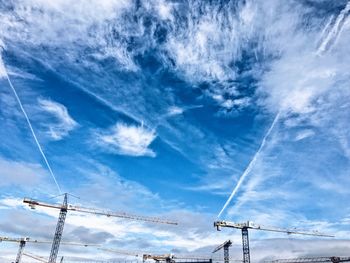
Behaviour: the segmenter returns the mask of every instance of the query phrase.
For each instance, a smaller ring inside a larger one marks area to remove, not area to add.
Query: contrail
[[[317,50],[317,54],[321,54],[325,52],[331,48],[334,44],[339,36],[340,33],[350,13],[350,2],[349,0],[347,4],[345,7],[339,14],[336,18],[336,19],[327,24],[324,31],[324,32],[328,34],[322,39]]]
[[[30,121],[27,114],[15,89],[10,79],[5,66],[0,56],[0,63],[4,72],[2,72],[5,76],[6,77],[9,84],[23,113],[30,129],[37,146],[41,154],[50,173],[55,183],[60,194],[61,194],[61,190],[54,174],[41,146],[34,131]]]
[[[236,185],[228,199],[221,210],[217,217],[219,218],[224,211],[227,207],[239,189],[244,180],[250,172],[255,164],[260,154],[266,143],[266,141],[270,134],[274,128],[279,118],[280,114],[280,112],[278,112],[273,121],[270,127],[265,135],[259,148],[252,159],[247,167],[239,179],[239,180]]]
[[[349,0],[344,9],[338,15],[335,20],[331,19],[331,20],[326,26],[324,30],[322,35],[327,34],[323,39],[322,37],[320,43],[318,46],[316,54],[320,55],[329,50],[335,43],[346,21],[350,14],[350,2]],[[262,142],[258,150],[255,154],[253,158],[241,176],[237,184],[223,207],[218,215],[218,219],[220,217],[231,201],[239,189],[244,180],[250,172],[266,143],[266,140],[269,136],[279,118],[280,111],[276,116],[273,122],[262,141]]]

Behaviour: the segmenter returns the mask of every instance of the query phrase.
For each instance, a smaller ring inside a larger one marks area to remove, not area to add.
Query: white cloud
[[[172,13],[173,4],[164,0],[158,0],[156,4],[156,8],[161,19],[165,20],[170,19],[168,20],[172,20],[174,19]]]
[[[214,216],[203,213],[197,213],[186,210],[175,210],[163,213],[167,216],[180,223],[178,226],[169,226],[136,222],[109,217],[69,212],[67,217],[63,240],[69,242],[86,242],[91,239],[90,234],[104,236],[103,245],[108,246],[119,244],[123,248],[146,252],[142,245],[145,238],[148,243],[147,252],[169,253],[171,249],[182,251],[182,254],[194,254],[209,255],[214,247],[229,238],[233,240],[232,255],[237,255],[237,259],[241,258],[241,234],[239,230],[232,232],[227,229],[217,232],[212,225]],[[340,256],[346,253],[350,241],[329,239],[325,240],[292,236],[296,239],[282,238],[286,235],[253,230],[250,235],[252,258],[257,261],[266,257],[273,258],[278,251],[280,256],[290,257],[305,256],[322,251],[323,255],[335,253]],[[0,227],[4,232],[12,231],[17,234],[26,229],[35,222],[30,229],[37,239],[47,239],[47,236],[54,232],[54,227],[57,217],[57,210],[39,207],[33,211],[23,205],[18,199],[5,198],[0,200],[0,204],[4,205],[0,222]],[[256,222],[273,222],[277,224],[288,221],[291,214],[264,207],[257,211],[249,212],[253,219],[259,220]],[[312,229],[320,227],[325,231],[334,230],[334,226],[327,222],[309,222],[298,216],[297,223],[302,222],[304,226]],[[74,253],[82,253],[86,250],[85,255],[95,258],[96,252],[82,248]],[[68,256],[75,254],[62,246],[60,252]],[[345,231],[341,237],[346,237],[349,233]],[[144,213],[144,209],[140,209],[140,214]],[[111,256],[103,254],[103,258]],[[49,234],[47,229],[52,229]],[[343,218],[345,223],[347,218]]]
[[[63,105],[59,103],[50,100],[40,99],[38,101],[41,109],[46,112],[53,116],[57,121],[50,123],[50,121],[44,125],[48,128],[47,132],[53,140],[60,140],[67,135],[79,125],[69,114],[67,108]]]
[[[186,251],[197,249],[203,246],[214,245],[220,242],[220,237],[215,232],[208,215],[192,212],[188,210],[175,210],[164,213],[157,216],[164,217],[169,217],[173,220],[179,222],[179,226],[174,226],[146,223],[118,218],[79,213],[70,211],[67,216],[65,230],[63,237],[65,241],[72,240],[70,241],[77,242],[76,238],[87,240],[86,233],[76,233],[81,227],[88,228],[90,233],[104,233],[110,237],[106,239],[103,245],[113,244],[113,242],[124,242],[123,247],[129,247],[143,249],[137,244],[141,244],[145,238],[150,245],[149,249],[160,251],[165,251],[174,248],[179,248]],[[42,239],[48,235],[47,227],[54,232],[54,223],[57,217],[57,210],[45,208],[39,206],[33,211],[19,200],[15,198],[6,198],[0,200],[3,207],[1,211],[2,215],[0,222],[0,230],[8,232],[17,232],[28,227],[35,220],[41,224],[36,223],[30,232],[36,234],[35,238]],[[144,208],[139,210],[138,214],[145,214]],[[16,215],[11,222],[8,219]],[[229,235],[222,234],[225,238]],[[128,243],[129,239],[133,244]],[[138,241],[137,242],[137,238],[142,238]],[[101,244],[99,239],[98,243]]]
[[[233,29],[237,22],[234,18],[227,24],[225,18],[217,13],[215,8],[202,17],[188,19],[189,25],[183,32],[180,28],[171,35],[167,43],[167,50],[174,59],[179,70],[183,72],[190,80],[200,81],[207,80],[217,80],[222,81],[235,77],[235,73],[228,65],[231,61],[233,57],[237,56],[238,48],[238,32]],[[196,6],[191,6],[194,10],[202,7]]]
[[[0,54],[0,78],[2,78],[6,77],[6,70],[2,60],[1,53]]]
[[[172,106],[168,108],[168,115],[172,116],[175,115],[179,115],[183,113],[184,111],[184,109],[177,106]]]
[[[49,174],[39,164],[23,162],[19,161],[7,160],[0,157],[0,186],[19,186],[22,188],[31,188],[40,184],[43,183],[44,176],[46,176]]]
[[[296,137],[295,138],[296,141],[302,140],[304,139],[312,136],[316,134],[315,133],[313,130],[309,129],[304,129],[306,130],[303,130],[297,133]]]
[[[198,83],[211,83],[208,93],[215,96],[231,95],[220,104],[223,108],[230,109],[239,104],[243,109],[252,102],[248,100],[233,102],[232,95],[239,95],[243,91],[238,91],[236,86],[240,84],[240,78],[249,76],[253,78],[259,79],[263,71],[264,66],[270,62],[271,57],[280,55],[287,45],[291,46],[296,44],[293,38],[302,14],[298,5],[290,6],[277,1],[246,1],[242,5],[231,2],[225,4],[225,8],[202,1],[189,1],[186,6],[189,11],[182,15],[184,21],[175,21],[171,28],[166,44],[167,53],[175,61],[175,68],[191,82]],[[241,64],[249,65],[244,69],[240,68]],[[233,84],[233,80],[238,82]]]
[[[307,202],[305,198],[309,195],[300,191],[302,182],[312,185],[314,193],[318,195],[320,191],[338,188],[337,192],[338,197],[344,192],[339,181],[347,185],[347,181],[342,178],[342,171],[348,169],[348,164],[342,164],[342,168],[321,169],[320,163],[328,163],[339,162],[336,158],[340,147],[328,138],[338,139],[346,156],[350,137],[346,134],[350,109],[348,104],[350,77],[349,73],[346,69],[350,62],[348,47],[345,43],[349,41],[349,29],[344,27],[333,44],[333,48],[327,48],[327,53],[317,54],[317,46],[309,39],[320,37],[320,30],[322,26],[318,20],[314,30],[306,29],[299,24],[295,22],[302,18],[303,11],[300,9],[300,16],[295,16],[295,21],[290,21],[292,26],[285,24],[293,15],[288,11],[282,21],[278,19],[271,24],[277,28],[284,27],[283,34],[274,39],[267,39],[270,46],[279,57],[270,62],[269,70],[263,74],[259,84],[258,95],[264,94],[260,98],[261,105],[271,112],[281,111],[281,119],[286,125],[279,128],[265,149],[259,161],[251,173],[250,180],[244,186],[231,215],[239,213],[239,209],[249,210],[246,206],[252,203],[251,209],[255,209],[269,200],[278,198],[281,202],[292,203],[299,209]],[[288,145],[290,137],[294,141],[303,139],[314,135],[314,131],[307,128],[316,126],[324,137],[311,139],[310,145],[315,152],[310,153],[308,147],[304,145],[302,149],[292,143]],[[289,189],[298,189],[298,197],[303,196],[305,200],[299,200]],[[336,172],[337,180],[331,180]],[[300,131],[295,135],[295,128]],[[325,147],[330,151],[324,152]],[[279,151],[282,146],[284,151]],[[294,127],[294,130],[287,128]],[[284,30],[289,28],[289,32]],[[294,136],[289,136],[291,132]],[[307,175],[303,173],[307,170]],[[312,199],[308,200],[312,204]],[[271,187],[276,184],[275,188]],[[315,141],[319,139],[323,141]]]
[[[3,43],[0,38],[0,78],[4,78],[5,77],[7,73],[6,70],[2,57],[3,45]]]
[[[348,119],[346,113],[342,117],[336,109],[334,114],[328,114],[339,106],[342,112],[348,112],[349,106],[345,107],[335,95],[348,100],[348,76],[345,69],[349,66],[348,53],[348,29],[343,31],[337,42],[337,49],[331,50],[332,54],[321,57],[314,56],[314,43],[309,39],[316,39],[318,34],[310,27],[305,31],[296,29],[296,25],[305,20],[302,16],[304,11],[280,1],[261,1],[257,2],[248,0],[239,12],[238,18],[229,8],[222,11],[202,5],[203,1],[190,7],[189,18],[189,28],[184,28],[182,23],[169,25],[169,37],[166,48],[175,62],[175,67],[191,81],[216,81],[220,82],[235,78],[237,73],[230,63],[241,59],[242,46],[256,52],[257,65],[270,55],[275,57],[260,85],[266,99],[261,101],[262,106],[272,111],[281,108],[302,116],[292,125],[297,127],[302,121],[319,125],[328,130],[327,125],[334,127],[335,138],[339,138],[345,150],[349,148]],[[0,33],[8,26],[12,28],[2,35],[9,41],[33,45],[43,45],[67,48],[66,56],[60,63],[72,62],[79,58],[85,59],[77,67],[86,66],[95,72],[101,73],[99,65],[90,63],[75,48],[77,44],[87,43],[88,49],[98,49],[92,55],[99,59],[114,57],[125,69],[134,70],[133,53],[127,50],[124,37],[144,35],[146,31],[141,22],[120,21],[118,16],[114,17],[114,8],[118,8],[120,1],[91,1],[87,4],[80,1],[58,1],[51,3],[44,1],[30,1],[29,8],[18,2],[13,12],[24,21],[22,24],[11,17],[5,17]],[[240,151],[230,159],[224,153],[209,155],[217,142],[205,132],[192,124],[182,123],[170,128],[171,132],[170,140],[185,152],[197,151],[194,155],[203,157],[214,156],[213,162],[208,162],[209,157],[202,161],[203,166],[208,165],[208,169],[220,171],[225,166],[234,166],[234,157],[241,156]],[[144,155],[154,156],[154,152],[149,148],[156,136],[154,131],[131,125],[121,124],[121,128],[116,127],[98,134],[100,146],[115,153],[136,156]],[[275,199],[296,192],[301,196],[303,188],[294,186],[285,191],[282,184],[286,178],[278,178],[280,185],[267,191],[266,186],[259,188],[259,185],[271,183],[278,157],[274,155],[269,160],[263,159],[264,172],[255,174],[247,187],[247,193],[242,200],[247,203],[254,202],[252,209],[247,209],[243,203],[245,217],[251,216],[246,212],[261,206],[261,200]],[[183,236],[172,233],[167,236],[168,243],[177,246],[201,246],[198,240],[204,240],[208,243],[219,241],[225,238],[206,233],[199,234],[193,231]],[[230,98],[225,100],[224,91],[226,86],[215,85],[214,95],[223,106],[232,107],[235,99]],[[119,86],[116,82],[108,86],[108,93],[103,88],[103,84],[99,82],[98,89],[86,88],[92,93],[101,95],[103,92],[109,102],[117,101],[110,87]],[[142,106],[133,108],[133,104],[125,103],[124,111],[131,111],[138,116],[142,115]],[[159,15],[165,19],[172,16],[173,9],[161,7]],[[124,100],[127,93],[135,101],[138,94],[136,88],[121,92]],[[87,219],[86,225],[92,228],[98,223],[109,227],[109,221],[96,221],[92,219],[90,225]],[[160,248],[163,244],[162,238],[167,235],[162,232],[154,242],[158,242]],[[184,111],[178,107],[168,111],[179,115]],[[52,56],[40,58],[53,65]],[[97,183],[89,188],[103,191]],[[248,47],[254,41],[259,42],[258,47]],[[214,190],[227,188],[217,183]],[[191,142],[180,138],[186,136],[192,138]],[[282,221],[288,221],[289,217],[277,218]],[[338,185],[325,186],[334,190]],[[62,69],[58,61],[55,70]],[[63,38],[59,32],[65,32],[67,37]],[[44,53],[44,49],[40,49],[40,55]],[[200,140],[202,145],[194,145]],[[276,251],[262,252],[268,254]],[[284,171],[279,173],[288,176]],[[293,177],[295,181],[302,179]],[[116,226],[117,231],[123,231]],[[76,16],[77,12],[83,16]],[[285,120],[292,122],[292,118]],[[143,46],[148,46],[144,41]],[[224,183],[228,181],[219,180]]]
[[[51,2],[40,0],[31,0],[26,2],[18,1],[11,2],[12,11],[7,13],[5,12],[1,14],[2,26],[0,30],[0,37],[5,43],[10,42],[24,43],[27,46],[34,47],[40,45],[44,45],[47,47],[57,47],[66,49],[65,58],[72,62],[81,58],[81,55],[75,47],[76,43],[84,43],[91,47],[96,47],[95,51],[91,55],[102,59],[106,57],[114,58],[123,67],[130,70],[135,70],[135,66],[126,49],[126,45],[117,41],[112,41],[113,36],[106,34],[104,27],[114,19],[118,19],[120,15],[131,7],[131,1],[127,0],[114,0],[102,1],[92,0],[87,2],[83,0],[74,1],[70,0],[60,0]],[[116,23],[115,27],[119,29],[123,27],[122,23]],[[47,65],[58,62],[53,57]],[[65,37],[61,37],[63,32]]]
[[[123,123],[118,123],[107,132],[99,133],[97,135],[97,144],[101,146],[109,151],[114,152],[118,154],[134,156],[148,156],[155,157],[155,152],[149,148],[150,145],[156,137],[155,131],[144,127],[143,125],[140,126],[130,125]]]
[[[182,107],[176,106],[170,106],[167,111],[167,116],[171,116],[180,115],[189,110],[191,110],[201,108],[204,106],[202,105],[192,105],[188,106],[184,106]]]

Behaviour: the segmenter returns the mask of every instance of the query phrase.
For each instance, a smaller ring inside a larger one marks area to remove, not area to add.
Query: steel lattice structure
[[[269,227],[261,225],[255,224],[249,221],[243,223],[239,223],[224,221],[218,221],[214,222],[214,228],[215,226],[219,232],[222,226],[223,227],[227,227],[232,228],[241,229],[242,235],[243,257],[243,263],[250,263],[250,253],[249,242],[248,229],[260,230],[274,232],[303,235],[313,236],[326,237],[334,237],[334,236],[321,233],[317,231],[309,231],[293,229],[286,229],[274,227]],[[284,262],[287,263],[292,263],[290,262]]]
[[[62,235],[64,227],[65,219],[66,219],[68,203],[68,198],[66,193],[64,196],[64,200],[61,208],[60,211],[59,217],[53,241],[50,255],[48,263],[56,263],[56,261],[58,253]]]
[[[25,240],[21,240],[20,242],[19,249],[17,254],[15,263],[20,263],[24,248],[26,244],[26,241]]]
[[[243,263],[250,263],[250,252],[249,243],[248,228],[244,227],[241,231],[242,231],[242,236],[243,254]]]
[[[223,248],[224,254],[224,263],[229,263],[230,260],[229,255],[229,248],[232,244],[232,241],[230,240],[225,241],[223,244],[219,245],[217,248],[216,247],[212,253],[214,253],[218,251]]]

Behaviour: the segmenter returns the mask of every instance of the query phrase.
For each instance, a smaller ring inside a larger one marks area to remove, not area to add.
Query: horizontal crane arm
[[[308,232],[306,231],[290,229],[269,228],[267,228],[262,226],[258,226],[256,227],[250,227],[253,229],[262,230],[264,231],[277,232],[290,234],[305,235],[311,236],[328,237],[335,237],[332,235],[324,234],[317,231]]]
[[[119,213],[110,211],[106,211],[92,208],[88,208],[84,207],[68,205],[68,207],[67,208],[59,204],[52,204],[26,198],[24,198],[23,202],[28,204],[34,210],[36,206],[40,206],[49,208],[62,209],[66,209],[70,211],[73,211],[85,213],[99,215],[103,215],[109,217],[115,217],[128,219],[156,223],[175,225],[178,225],[178,223],[158,218],[140,216],[123,213]]]
[[[127,251],[123,250],[114,249],[106,248],[97,248],[100,250],[114,253],[123,255],[132,256],[138,257],[139,255],[138,253],[134,252]]]
[[[175,222],[174,222],[157,218],[140,216],[136,215],[133,215],[125,213],[120,213],[108,211],[99,210],[97,209],[89,208],[74,206],[70,206],[69,205],[68,210],[75,211],[92,214],[99,215],[103,215],[109,217],[116,217],[134,220],[140,221],[144,221],[148,222],[165,224],[176,225],[179,223]]]
[[[48,244],[52,244],[52,241],[44,240],[40,240],[30,239],[29,237],[19,238],[4,237],[0,237],[0,242],[18,242],[16,243],[24,242],[29,243]],[[62,245],[77,246],[82,246],[86,247],[91,246],[99,246],[101,245],[93,244],[86,244],[71,242],[61,242]]]
[[[219,231],[221,227],[227,227],[239,229],[245,229],[243,228],[250,229],[261,230],[265,231],[276,232],[291,234],[306,235],[312,236],[329,237],[335,237],[332,235],[324,234],[317,231],[309,232],[310,231],[305,231],[294,229],[284,229],[280,228],[268,227],[263,226],[254,224],[253,223],[248,221],[244,223],[237,223],[225,221],[216,221],[215,223],[214,221],[214,225]]]

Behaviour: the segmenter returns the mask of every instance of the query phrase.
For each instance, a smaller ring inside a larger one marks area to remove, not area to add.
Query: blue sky
[[[6,77],[7,74],[17,91],[61,189],[80,197],[70,199],[72,203],[140,214],[157,216],[178,220],[181,226],[175,228],[107,218],[73,214],[68,215],[64,239],[68,241],[98,243],[111,247],[154,252],[203,253],[230,237],[235,243],[233,249],[240,259],[240,233],[236,231],[215,232],[212,224],[235,187],[232,200],[222,214],[221,219],[240,221],[251,220],[259,224],[317,230],[337,235],[333,240],[296,239],[268,233],[252,233],[252,258],[256,260],[274,256],[277,250],[284,257],[311,255],[340,255],[350,248],[349,236],[350,152],[350,108],[349,43],[350,37],[349,2],[340,0],[242,1],[168,1],[164,0],[148,1],[79,1],[61,0],[57,1],[29,0],[25,1],[0,1],[0,63],[0,137],[0,231],[1,235],[51,239],[58,211],[42,210],[30,211],[20,203],[24,196],[60,202],[59,193],[41,155]],[[113,257],[101,252],[62,248],[62,255]],[[16,246],[1,244],[2,253],[11,259]],[[39,254],[47,254],[49,249],[32,247]]]

